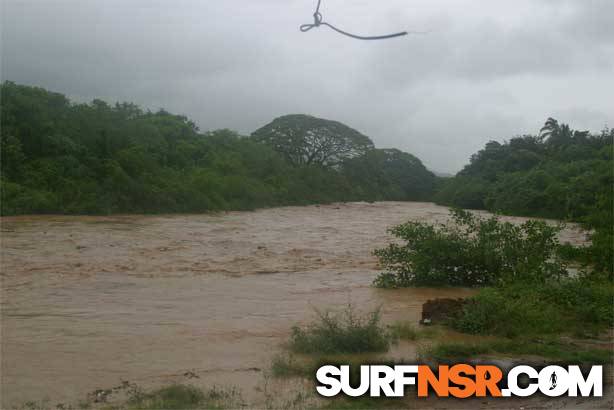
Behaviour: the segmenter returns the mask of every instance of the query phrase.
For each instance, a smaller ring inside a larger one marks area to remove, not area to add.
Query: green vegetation
[[[302,115],[281,117],[247,137],[228,130],[219,130],[203,133],[188,118],[163,111],[149,112],[129,103],[110,105],[98,99],[86,104],[71,103],[64,95],[5,81],[0,87],[2,129],[0,137],[2,215],[46,213],[88,214],[179,212],[200,212],[222,210],[241,210],[272,206],[366,200],[398,200],[430,198],[434,191],[436,177],[416,158],[399,150],[375,150],[369,138],[340,123]],[[282,146],[279,139],[292,135],[289,146]]]
[[[188,385],[175,384],[168,386],[149,392],[136,392],[132,395],[123,408],[138,410],[156,410],[163,409],[168,410],[207,409],[229,409],[236,408],[241,405],[240,397],[236,390],[232,389],[226,389],[214,388],[204,391],[196,387]]]
[[[570,334],[581,337],[594,337],[614,325],[614,319],[612,315],[612,303],[614,299],[614,285],[608,281],[596,281],[583,278],[578,278],[538,285],[534,284],[519,283],[501,287],[483,289],[466,304],[460,317],[452,320],[451,325],[458,330],[468,333],[499,335],[509,337],[533,335]]]
[[[360,156],[374,148],[373,142],[368,137],[349,127],[339,122],[299,114],[280,117],[254,132],[252,138],[269,145],[279,152],[293,165],[308,165],[317,164],[323,166],[336,166],[342,164],[344,160]]]
[[[274,377],[294,377],[292,376],[308,377],[315,373],[317,369],[313,363],[303,361],[291,354],[279,354],[274,356],[271,363],[271,372]],[[314,373],[311,373],[312,369]]]
[[[387,327],[393,340],[407,340],[414,341],[418,339],[420,335],[420,333],[412,323],[408,322],[397,322]]]
[[[191,385],[181,384],[170,384],[147,392],[137,385],[130,385],[126,391],[126,395],[109,401],[107,396],[111,395],[116,389],[107,389],[108,393],[102,401],[95,400],[91,397],[74,405],[66,403],[61,403],[54,406],[48,401],[36,402],[30,401],[17,408],[24,410],[36,410],[63,409],[67,410],[82,409],[125,410],[177,410],[208,409],[215,410],[240,408],[245,406],[239,391],[234,388],[222,387],[215,387],[204,389]]]
[[[558,362],[565,363],[610,364],[613,356],[612,349],[582,348],[572,344],[567,344],[554,340],[545,341],[526,339],[501,339],[471,343],[463,342],[442,342],[426,348],[422,355],[426,359],[430,359],[439,362],[460,362],[465,361],[469,358],[481,355],[497,355],[536,356],[550,359]]]
[[[593,230],[591,246],[576,254],[579,261],[599,273],[612,277],[614,266],[614,170],[613,155],[614,129],[606,129],[595,136],[586,131],[574,131],[567,125],[550,118],[545,124],[539,136],[526,136],[514,138],[502,144],[492,141],[486,144],[485,148],[472,156],[469,164],[453,178],[447,180],[434,198],[437,203],[465,208],[482,209],[515,215],[555,218],[582,222],[587,229]]]
[[[593,213],[600,197],[607,197],[611,199],[613,178],[612,161],[612,141],[614,137],[614,130],[605,129],[600,135],[592,135],[587,132],[572,131],[566,124],[559,125],[556,120],[548,119],[540,136],[526,136],[513,138],[503,144],[492,141],[470,159],[470,163],[461,170],[456,177],[449,180],[435,198],[441,203],[466,208],[486,209],[512,214],[577,220]]]
[[[489,142],[457,176],[445,182],[436,197],[440,203],[518,215],[549,217],[580,221],[590,232],[591,245],[584,247],[558,243],[557,234],[561,227],[533,220],[517,225],[502,222],[496,217],[481,219],[466,211],[453,210],[451,223],[436,226],[419,222],[409,222],[393,228],[390,232],[401,240],[375,252],[386,271],[376,279],[375,285],[381,287],[416,286],[478,286],[483,288],[465,304],[462,311],[450,319],[448,325],[461,332],[495,336],[496,339],[477,343],[445,342],[429,346],[426,355],[437,360],[456,360],[486,354],[536,355],[566,362],[608,363],[612,358],[611,349],[583,348],[581,339],[598,337],[614,325],[612,306],[614,287],[612,281],[614,220],[612,143],[614,132],[606,129],[599,135],[571,131],[568,126],[549,119],[539,137],[515,138],[504,144]],[[570,278],[565,265],[572,262],[580,265],[579,273]],[[565,342],[563,336],[581,338],[579,342]],[[409,338],[415,337],[411,331],[406,331]]]
[[[381,264],[390,271],[382,274],[375,280],[375,286],[388,287],[423,285],[446,286],[482,286],[478,294],[468,299],[462,310],[450,318],[448,325],[457,330],[466,333],[512,338],[517,350],[488,347],[487,352],[539,354],[536,347],[525,343],[525,338],[547,336],[555,339],[563,335],[585,338],[598,336],[614,325],[612,302],[614,298],[614,283],[594,268],[582,271],[576,277],[569,277],[560,254],[584,252],[568,246],[561,249],[556,238],[559,227],[550,226],[544,222],[530,220],[520,225],[503,223],[495,217],[481,219],[466,211],[453,210],[453,222],[436,226],[418,222],[410,222],[393,228],[391,232],[406,242],[398,242],[376,251]],[[548,345],[539,349],[564,357],[574,357],[574,347]],[[413,341],[419,336],[411,329],[398,326],[393,332]],[[435,349],[435,357],[450,355],[447,349],[454,349],[464,344],[444,345]]]
[[[356,314],[353,307],[349,306],[342,313],[336,313],[316,311],[318,319],[310,324],[303,328],[297,326],[293,327],[289,346],[291,350],[297,353],[304,353],[309,354],[313,353],[324,354],[347,353],[384,352],[389,349],[391,337],[381,325],[379,309],[363,316]]]
[[[611,363],[612,350],[583,347],[582,342],[565,342],[561,336],[596,337],[613,326],[612,305],[614,298],[614,177],[613,150],[614,130],[607,129],[597,135],[574,130],[549,118],[539,136],[516,137],[504,143],[488,142],[454,178],[439,180],[413,155],[393,149],[376,149],[368,137],[342,123],[303,115],[284,115],[245,137],[227,129],[202,133],[188,118],[162,111],[149,112],[129,103],[110,105],[98,99],[86,104],[71,103],[64,95],[5,81],[0,88],[2,127],[0,137],[1,169],[0,186],[2,215],[41,213],[86,214],[180,212],[197,212],[361,200],[430,200],[460,208],[484,209],[497,213],[578,221],[590,230],[591,246],[581,247],[558,243],[557,235],[561,228],[535,219],[516,226],[494,217],[483,219],[465,210],[453,210],[451,223],[435,225],[409,221],[389,231],[400,240],[374,252],[385,270],[374,282],[377,287],[434,286],[469,286],[482,288],[447,325],[464,333],[491,336],[477,343],[449,342],[430,344],[425,354],[438,361],[464,360],[472,356],[488,354],[535,355],[568,362]],[[417,329],[405,321],[383,327],[378,310],[361,317],[350,307],[343,313],[319,312],[314,323],[292,329],[288,354],[275,357],[270,368],[274,376],[311,377],[319,364],[365,360],[340,356],[346,354],[386,352],[394,341],[433,338],[433,329]],[[149,392],[135,390],[123,408],[142,409],[180,409],[237,407],[242,404],[235,390],[212,389],[205,391],[187,385],[173,385]],[[327,402],[333,408],[379,407],[396,401],[339,399]],[[565,266],[572,261],[581,265],[579,276],[570,278]]]
[[[387,271],[376,278],[375,285],[379,287],[428,286],[484,286],[519,281],[541,283],[552,280],[558,280],[566,274],[565,266],[558,256],[558,242],[555,236],[561,228],[551,226],[541,221],[528,221],[520,225],[500,221],[497,217],[482,219],[467,211],[453,209],[451,222],[437,227],[427,223],[411,221],[392,228],[390,232],[405,243],[393,243],[384,248],[375,251],[380,263]]]
[[[378,409],[392,409],[407,408],[408,405],[400,398],[374,397],[365,396],[357,398],[340,396],[339,397],[327,400],[325,405],[321,408],[333,410],[343,410],[347,409],[350,410],[363,409],[367,410]]]
[[[514,138],[504,144],[489,142],[457,176],[444,182],[435,198],[439,203],[517,215],[547,217],[579,221],[590,231],[591,244],[584,247],[558,243],[557,237],[560,227],[533,220],[517,225],[502,222],[496,217],[481,219],[466,211],[453,210],[451,223],[436,226],[419,222],[409,222],[393,228],[390,232],[401,240],[375,252],[386,271],[376,279],[375,285],[381,287],[428,285],[433,286],[478,286],[483,288],[465,304],[462,311],[450,319],[448,325],[461,332],[498,337],[495,341],[475,343],[443,343],[432,346],[428,354],[437,359],[462,359],[481,354],[537,355],[565,361],[608,362],[612,357],[610,350],[581,348],[574,344],[562,342],[562,336],[581,338],[597,338],[614,325],[612,306],[614,295],[613,272],[614,188],[614,165],[612,159],[614,130],[605,130],[598,135],[575,131],[549,118],[540,135]],[[566,268],[568,263],[580,264],[579,274],[569,277]],[[547,341],[535,341],[545,337]]]
[[[349,180],[356,181],[355,191],[359,197],[368,197],[378,201],[394,199],[399,200],[430,200],[436,188],[436,180],[431,172],[426,169],[418,158],[408,153],[395,149],[374,149],[367,151],[364,155],[346,160],[343,166],[343,171]]]
[[[414,341],[422,339],[431,339],[435,338],[441,334],[442,329],[436,326],[433,326],[417,328],[412,322],[404,321],[397,321],[387,326],[390,337],[393,342],[397,342],[399,340]]]

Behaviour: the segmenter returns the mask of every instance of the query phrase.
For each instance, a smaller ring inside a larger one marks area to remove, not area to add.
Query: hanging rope
[[[321,0],[318,0],[317,6],[315,11],[313,15],[314,19],[314,24],[304,24],[299,27],[302,32],[306,32],[310,30],[315,27],[318,27],[322,25],[327,26],[335,31],[339,33],[347,36],[353,38],[361,40],[379,40],[386,39],[408,35],[407,31],[400,32],[392,34],[377,36],[361,36],[349,33],[338,28],[329,23],[323,21],[322,15],[320,12]]]

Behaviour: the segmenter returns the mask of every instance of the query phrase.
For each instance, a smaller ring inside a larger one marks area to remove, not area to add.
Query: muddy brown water
[[[256,382],[289,335],[292,325],[313,319],[313,307],[338,309],[350,303],[365,311],[381,305],[384,321],[419,321],[422,303],[433,297],[465,297],[473,292],[468,289],[428,289],[378,290],[369,286],[378,271],[372,249],[385,245],[390,239],[385,229],[406,220],[445,221],[449,210],[429,203],[384,202],[277,208],[248,212],[233,212],[209,215],[78,217],[34,216],[2,218],[2,262],[2,356],[1,403],[3,409],[30,400],[50,400],[49,404],[76,402],[95,389],[118,385],[123,380],[151,386],[182,377],[188,370],[200,376],[202,383],[229,383],[237,386],[246,397],[256,400],[262,386]],[[583,244],[586,234],[572,224],[561,233],[561,240]],[[396,355],[409,357],[416,352],[402,346]],[[519,222],[524,218],[504,218]]]

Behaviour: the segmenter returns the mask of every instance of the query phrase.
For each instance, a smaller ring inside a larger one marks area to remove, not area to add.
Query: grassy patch
[[[411,341],[415,341],[421,339],[429,339],[437,337],[441,334],[441,329],[437,327],[422,327],[420,328],[416,326],[411,322],[405,321],[398,321],[387,326],[390,338],[394,341],[402,340]]]
[[[452,327],[463,332],[475,334],[488,334],[509,337],[525,337],[535,335],[570,334],[583,337],[592,337],[602,332],[612,325],[612,301],[614,297],[614,286],[608,281],[598,282],[582,279],[571,279],[544,285],[533,285],[519,284],[496,288],[484,288],[466,305],[461,315],[451,322]]]
[[[380,316],[379,309],[363,316],[357,314],[352,307],[348,306],[343,312],[337,313],[316,311],[318,316],[315,321],[303,328],[297,326],[293,327],[289,346],[291,350],[298,353],[313,354],[359,353],[372,352],[384,352],[389,349],[391,338],[389,334],[380,323]]]
[[[271,372],[274,377],[291,377],[295,376],[308,377],[315,374],[315,364],[310,361],[300,360],[293,355],[289,354],[281,354],[274,356],[271,365]]]
[[[240,405],[240,397],[237,391],[233,389],[223,389],[215,387],[205,391],[193,386],[177,384],[146,392],[137,391],[133,394],[126,404],[126,408],[132,410],[152,410],[156,409],[175,410],[200,409],[222,409],[235,408]]]
[[[419,338],[419,332],[413,324],[408,322],[396,322],[388,326],[389,332],[392,338],[396,340],[405,340],[414,341]]]
[[[428,347],[422,352],[421,356],[440,362],[455,362],[482,355],[489,355],[504,354],[520,356],[538,356],[565,363],[578,363],[601,364],[611,363],[613,356],[611,349],[582,349],[575,345],[552,341],[544,341],[513,339],[502,339],[498,340],[469,343],[459,342],[444,342]]]

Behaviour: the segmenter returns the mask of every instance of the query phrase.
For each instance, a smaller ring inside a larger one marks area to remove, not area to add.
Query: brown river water
[[[115,386],[126,380],[146,386],[180,380],[188,371],[199,376],[198,382],[236,385],[247,399],[259,406],[263,375],[295,324],[308,322],[314,315],[313,307],[339,309],[350,303],[364,310],[381,306],[384,321],[405,320],[418,323],[423,302],[433,297],[463,297],[473,293],[468,289],[427,289],[379,290],[369,286],[379,270],[371,251],[391,240],[385,229],[407,220],[446,221],[448,209],[429,203],[388,202],[335,204],[323,206],[289,207],[204,215],[78,217],[65,216],[31,216],[2,218],[1,271],[1,329],[2,333],[1,408],[19,405],[29,400],[47,400],[51,403],[75,403],[93,390]],[[561,241],[584,243],[586,234],[570,224],[561,234]],[[393,354],[410,359],[415,353],[415,347],[400,345]],[[505,217],[515,222],[524,219]]]

